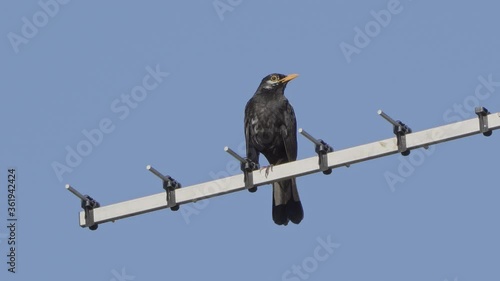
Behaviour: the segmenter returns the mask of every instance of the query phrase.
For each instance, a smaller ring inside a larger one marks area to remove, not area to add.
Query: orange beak
[[[292,74],[288,75],[284,78],[278,81],[278,82],[283,83],[290,81],[298,77],[300,75],[296,74]]]

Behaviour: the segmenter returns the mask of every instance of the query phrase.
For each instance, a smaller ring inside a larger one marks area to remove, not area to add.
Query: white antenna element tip
[[[151,165],[147,165],[146,168],[148,170],[149,170],[153,167]]]
[[[303,131],[302,127],[301,129],[300,127],[298,130],[299,133],[302,133]]]
[[[377,112],[378,115],[381,115],[382,114],[382,110],[379,109]]]
[[[224,150],[226,153],[229,149],[229,147],[227,146],[226,147],[225,145]]]
[[[71,186],[68,184],[66,184],[65,187],[67,189],[69,189]]]

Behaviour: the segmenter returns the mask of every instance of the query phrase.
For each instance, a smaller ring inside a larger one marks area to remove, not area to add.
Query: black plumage
[[[245,120],[244,118],[247,158],[258,164],[260,152],[263,154],[271,165],[276,165],[285,163],[296,160],[297,156],[297,127],[295,114],[293,108],[284,95],[284,91],[288,82],[299,75],[293,74],[287,76],[282,74],[270,74],[263,79],[254,95],[248,102],[245,109]],[[272,216],[275,223],[279,225],[287,225],[290,220],[297,225],[303,218],[303,208],[298,193],[295,178],[273,183],[273,193]]]

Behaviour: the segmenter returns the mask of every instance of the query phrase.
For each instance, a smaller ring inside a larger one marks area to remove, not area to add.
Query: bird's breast
[[[273,110],[268,107],[263,108],[258,108],[250,118],[250,130],[253,141],[257,146],[268,147],[272,144],[277,144],[281,138],[281,127],[283,123],[282,117],[278,110]]]

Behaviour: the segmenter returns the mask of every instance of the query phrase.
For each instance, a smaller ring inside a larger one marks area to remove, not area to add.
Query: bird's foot
[[[271,163],[269,166],[265,166],[260,169],[260,171],[261,173],[264,169],[265,171],[265,177],[267,178],[269,174],[269,170],[273,171],[273,166]]]

